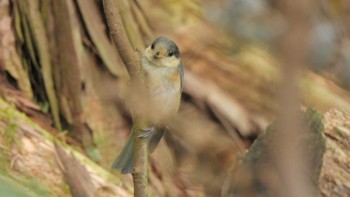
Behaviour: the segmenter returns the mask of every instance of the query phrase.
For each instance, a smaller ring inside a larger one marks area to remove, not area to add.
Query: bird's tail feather
[[[122,150],[112,165],[112,169],[120,169],[123,174],[131,173],[132,170],[134,165],[134,159],[133,157],[134,151],[135,137],[132,130],[132,132],[127,143]],[[151,154],[155,149],[158,144],[164,133],[164,129],[157,129],[150,139],[150,141],[149,150]]]
[[[133,155],[134,149],[135,139],[132,132],[129,138],[127,143],[119,155],[113,163],[112,165],[112,169],[121,169],[121,172],[124,174],[131,173],[132,170],[134,165],[134,160]]]
[[[158,128],[160,129],[156,129],[154,134],[152,136],[150,140],[149,148],[149,152],[152,153],[155,149],[159,143],[164,133],[164,129],[162,128]]]

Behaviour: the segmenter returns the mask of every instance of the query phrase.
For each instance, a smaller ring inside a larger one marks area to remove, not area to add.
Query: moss
[[[9,160],[7,155],[5,154],[5,150],[4,150],[0,148],[0,171],[3,169],[7,168],[8,165],[9,167],[10,161],[11,160]],[[0,173],[1,175],[1,171]]]
[[[0,113],[0,122],[5,122],[4,126],[2,127],[0,127],[0,134],[4,136],[5,138],[6,143],[11,144],[13,144],[15,141],[15,136],[17,132],[18,127],[15,121],[15,114],[13,109],[9,107],[5,107],[7,108],[1,108]]]

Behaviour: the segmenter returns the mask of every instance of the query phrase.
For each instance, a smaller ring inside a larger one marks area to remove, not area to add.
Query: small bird
[[[143,87],[147,93],[147,98],[142,98],[143,104],[148,106],[149,108],[146,113],[143,113],[144,118],[151,122],[154,127],[144,129],[145,133],[140,136],[136,136],[134,132],[132,131],[127,143],[112,165],[112,169],[120,169],[123,174],[129,173],[132,171],[134,164],[134,160],[133,156],[135,139],[137,137],[150,137],[149,151],[152,152],[156,147],[162,137],[164,132],[165,122],[167,121],[176,114],[180,105],[181,97],[183,86],[183,81],[184,73],[179,50],[176,44],[170,39],[163,37],[159,37],[149,46],[144,51],[141,61],[141,71],[144,82]],[[144,109],[133,109],[138,110],[144,111]]]

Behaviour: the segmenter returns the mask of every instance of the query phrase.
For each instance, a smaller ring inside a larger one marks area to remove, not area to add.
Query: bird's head
[[[157,66],[166,67],[176,67],[180,65],[180,53],[178,48],[176,44],[171,40],[167,38],[163,37],[159,37],[149,46],[145,49],[144,56],[150,62]]]

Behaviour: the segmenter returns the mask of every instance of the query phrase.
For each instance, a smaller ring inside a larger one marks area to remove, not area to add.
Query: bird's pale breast
[[[181,77],[179,72],[177,68],[154,67],[151,69],[145,69],[146,79],[148,88],[150,91],[150,96],[151,96],[150,100],[152,107],[160,120],[167,119],[176,114],[180,104],[181,94]]]

